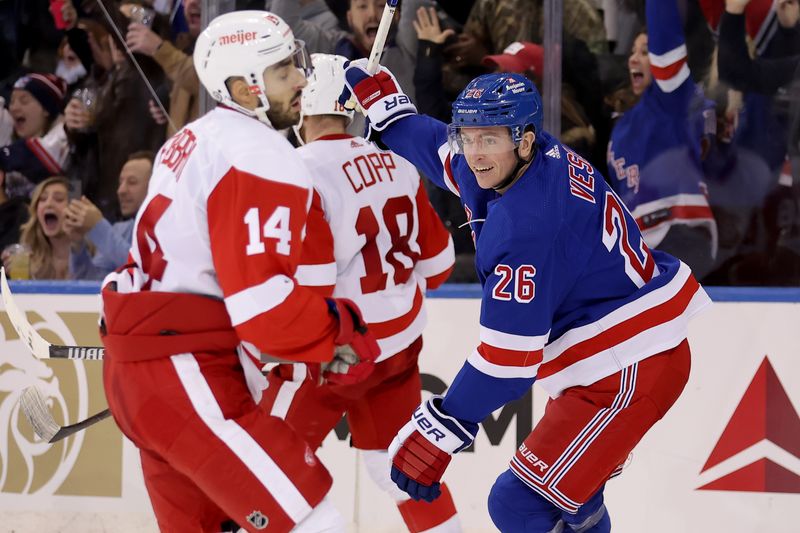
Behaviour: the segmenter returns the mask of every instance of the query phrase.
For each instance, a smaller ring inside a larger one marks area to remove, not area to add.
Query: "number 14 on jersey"
[[[256,207],[249,208],[243,219],[248,228],[248,243],[246,247],[247,256],[264,253],[266,249],[263,239],[276,239],[276,252],[289,256],[291,239],[290,216],[290,208],[278,205],[262,226],[260,209]]]

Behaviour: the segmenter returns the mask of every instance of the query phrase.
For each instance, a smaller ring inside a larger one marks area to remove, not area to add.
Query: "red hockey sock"
[[[450,492],[445,483],[441,483],[441,496],[430,503],[421,500],[417,501],[410,499],[398,504],[398,508],[406,525],[411,533],[418,533],[426,531],[439,525],[445,522],[456,515],[456,509]]]

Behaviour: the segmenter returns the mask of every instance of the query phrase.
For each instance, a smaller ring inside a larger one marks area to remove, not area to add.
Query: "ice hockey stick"
[[[39,359],[49,359],[98,360],[103,359],[105,352],[104,347],[91,347],[56,345],[45,340],[30,324],[14,301],[6,276],[4,268],[0,268],[0,285],[4,306],[10,322],[20,337],[27,345],[33,355]]]
[[[20,407],[33,428],[34,432],[41,438],[51,444],[59,441],[84,429],[110,416],[110,411],[106,409],[80,422],[70,425],[60,426],[55,420],[41,392],[34,385],[25,389],[20,397]]]

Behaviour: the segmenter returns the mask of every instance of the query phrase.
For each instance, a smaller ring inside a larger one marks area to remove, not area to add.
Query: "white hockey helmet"
[[[308,84],[302,91],[300,122],[294,127],[299,140],[300,139],[299,130],[302,126],[304,117],[318,115],[334,115],[343,116],[348,119],[348,124],[353,121],[354,111],[348,110],[337,101],[345,85],[344,65],[348,58],[339,55],[318,53],[310,55],[314,71],[308,79]]]
[[[269,12],[252,10],[231,12],[216,17],[198,37],[194,48],[193,61],[200,81],[215,100],[269,124],[266,113],[269,108],[263,76],[265,69],[290,57],[307,78],[312,68],[303,43],[295,39],[291,28],[279,17]],[[261,106],[254,110],[249,110],[234,102],[226,85],[226,80],[232,77],[244,77],[254,93],[259,97]]]

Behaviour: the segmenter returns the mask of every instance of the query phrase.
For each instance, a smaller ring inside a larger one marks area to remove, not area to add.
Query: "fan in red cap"
[[[524,41],[520,42],[513,42],[505,48],[502,54],[490,55],[485,56],[482,62],[485,66],[501,71],[525,74],[530,79],[534,80],[538,78],[540,80],[543,74],[543,50],[542,46],[531,42]]]

